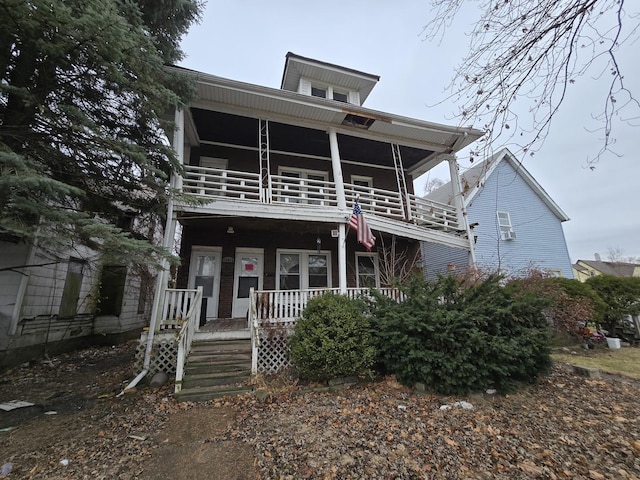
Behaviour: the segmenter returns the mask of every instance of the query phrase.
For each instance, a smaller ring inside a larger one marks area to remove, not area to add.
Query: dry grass
[[[600,348],[592,350],[585,350],[576,345],[570,352],[563,351],[552,354],[552,358],[556,361],[587,367],[593,367],[607,373],[624,375],[636,379],[640,379],[640,348],[625,346],[619,349]]]

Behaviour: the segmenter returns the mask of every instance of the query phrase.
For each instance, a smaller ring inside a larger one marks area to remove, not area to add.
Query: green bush
[[[501,286],[501,277],[493,276],[473,282],[448,276],[433,282],[416,279],[404,289],[408,299],[398,303],[377,296],[374,308],[375,336],[379,359],[387,372],[396,374],[398,380],[406,384],[425,383],[439,393],[452,394],[480,391],[490,387],[505,391],[511,390],[520,382],[532,383],[540,374],[548,372],[551,365],[548,323],[542,312],[545,305],[544,298],[526,292],[512,293]]]
[[[366,303],[360,300],[354,300],[342,295],[325,294],[310,300],[298,321],[294,333],[290,339],[290,354],[294,367],[301,378],[319,381],[345,376],[371,376],[371,367],[375,359],[375,352],[370,331]]]

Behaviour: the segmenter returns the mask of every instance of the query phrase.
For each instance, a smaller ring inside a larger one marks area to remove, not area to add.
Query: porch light
[[[229,226],[227,229],[226,233],[229,234],[233,234],[235,233],[234,228],[233,226]]]
[[[317,249],[317,253],[320,253],[321,249],[321,238],[319,235],[316,240]]]

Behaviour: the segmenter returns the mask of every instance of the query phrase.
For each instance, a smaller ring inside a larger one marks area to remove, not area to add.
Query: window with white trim
[[[380,284],[380,278],[378,264],[378,256],[374,253],[366,253],[356,252],[356,282],[358,288],[379,288]]]
[[[314,288],[327,288],[331,286],[330,253],[325,251],[319,253],[315,251],[297,250],[277,250],[277,271],[278,275],[277,282],[280,290],[292,290]]]
[[[561,270],[557,269],[547,269],[546,272],[548,277],[557,278],[563,277],[562,272]]]
[[[497,216],[498,224],[500,231],[501,238],[510,240],[516,237],[513,230],[509,212],[505,211],[497,211]]]
[[[303,203],[313,205],[325,205],[327,202],[328,172],[281,167],[279,169],[279,176],[286,178],[280,180],[282,184],[279,190],[278,199],[287,203]]]
[[[313,86],[311,88],[311,95],[317,97],[323,98],[327,98],[327,89]]]

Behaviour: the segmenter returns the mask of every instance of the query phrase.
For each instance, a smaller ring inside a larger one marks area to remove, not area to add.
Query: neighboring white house
[[[46,354],[70,349],[88,342],[110,342],[121,336],[135,337],[148,322],[151,300],[150,289],[141,284],[140,276],[133,274],[130,268],[120,265],[104,265],[97,261],[95,253],[86,248],[76,247],[72,250],[56,253],[21,242],[0,241],[0,366],[13,365]]]
[[[550,275],[573,278],[572,267],[562,225],[569,218],[507,148],[501,150],[485,161],[474,166],[461,174],[461,190],[469,222],[474,228],[476,266],[481,269],[499,271],[510,276],[523,276],[533,269],[545,271]],[[426,241],[421,244],[427,279],[451,270],[460,271],[466,270],[470,262],[469,252]],[[454,205],[450,184],[445,184],[429,194],[424,198]]]

